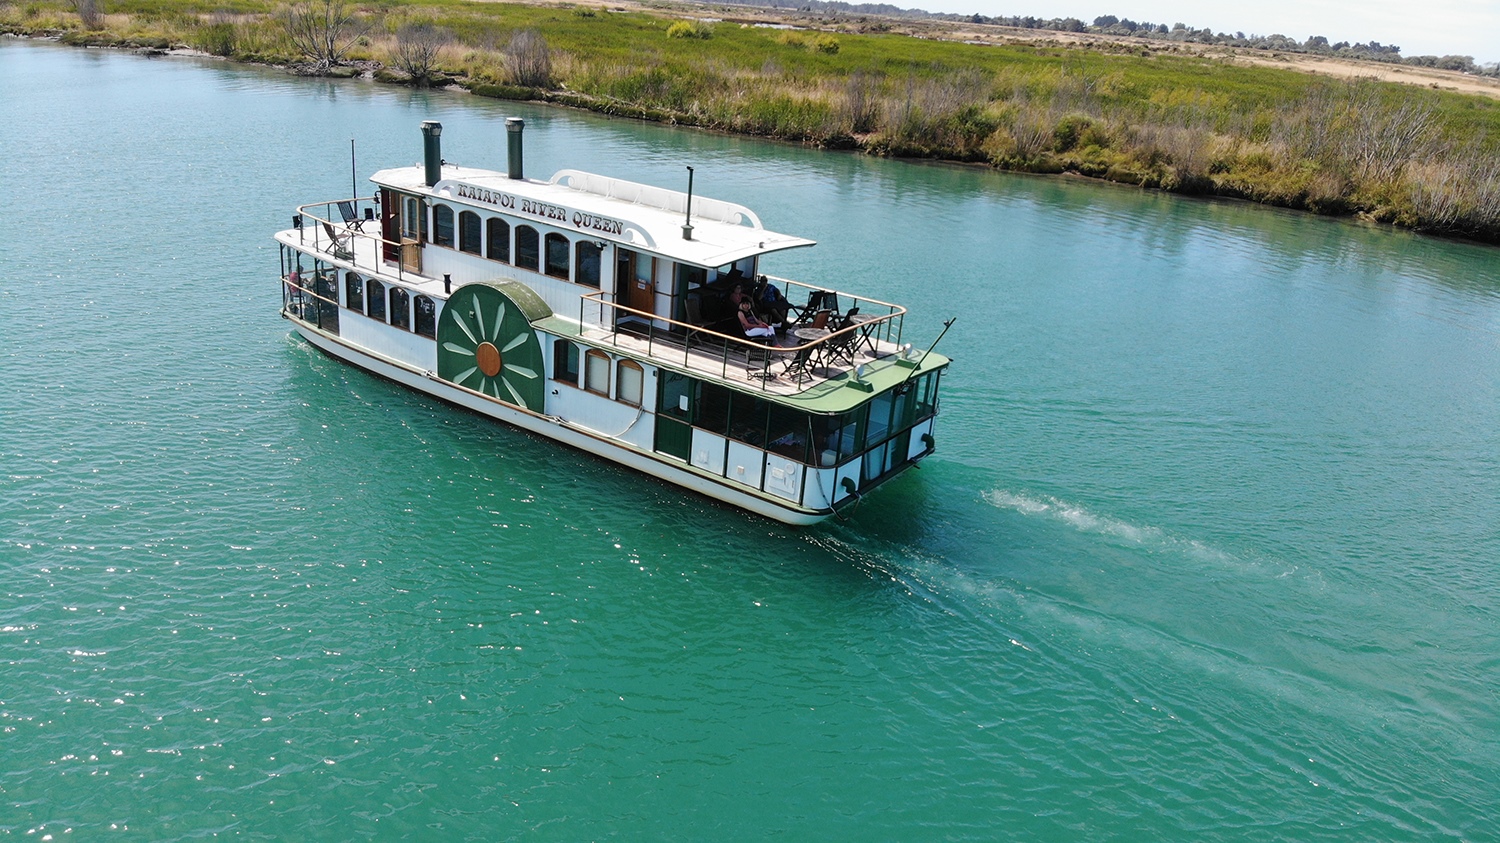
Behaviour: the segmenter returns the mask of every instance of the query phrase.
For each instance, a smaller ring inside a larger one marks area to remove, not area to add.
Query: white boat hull
[[[316,348],[333,357],[413,389],[492,418],[563,443],[729,504],[787,524],[808,525],[817,523],[834,514],[834,509],[811,510],[791,505],[783,500],[746,491],[744,487],[668,458],[619,445],[604,436],[558,418],[527,412],[476,392],[455,386],[400,362],[354,347],[299,320],[288,317],[300,335]]]

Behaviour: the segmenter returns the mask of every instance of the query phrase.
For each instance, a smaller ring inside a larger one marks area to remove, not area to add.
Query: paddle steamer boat
[[[808,525],[834,514],[934,451],[938,386],[949,359],[903,340],[904,308],[819,284],[763,276],[761,257],[814,242],[766,230],[748,207],[692,195],[690,168],[687,193],[567,169],[541,181],[522,174],[522,120],[508,119],[506,172],[456,166],[441,160],[439,123],[423,122],[424,164],[375,172],[376,196],[298,206],[290,229],[279,232],[283,316],[317,349],[398,383],[782,522]],[[782,334],[771,340],[746,338],[726,298],[736,282],[756,301],[769,283],[792,305]]]

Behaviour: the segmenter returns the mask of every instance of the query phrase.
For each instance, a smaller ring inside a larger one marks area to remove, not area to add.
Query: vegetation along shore
[[[68,44],[159,50],[189,48],[239,61],[282,65],[306,74],[363,75],[402,85],[460,86],[482,96],[548,101],[607,113],[888,155],[983,163],[1006,170],[1082,175],[1182,193],[1228,196],[1327,214],[1353,215],[1418,230],[1500,243],[1500,98],[1379,80],[1375,62],[1368,78],[1337,79],[1159,39],[1018,37],[992,24],[920,21],[848,12],[801,13],[745,6],[664,4],[531,4],[461,0],[319,0],[294,6],[269,0],[0,0],[0,33],[57,38]]]

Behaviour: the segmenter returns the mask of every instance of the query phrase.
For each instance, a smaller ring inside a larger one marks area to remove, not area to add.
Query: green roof
[[[717,378],[695,370],[652,358],[643,358],[615,345],[584,337],[579,323],[551,315],[547,317],[531,321],[534,327],[554,336],[565,337],[613,353],[648,362],[655,366],[683,373],[701,380],[722,384],[735,390],[807,412],[826,414],[836,414],[851,410],[868,400],[872,395],[889,390],[916,373],[923,375],[948,366],[952,360],[935,352],[927,354],[918,368],[916,361],[903,361],[893,355],[863,364],[864,373],[861,381],[868,389],[856,385],[851,371],[817,383],[793,395],[786,395],[760,389],[757,382]]]

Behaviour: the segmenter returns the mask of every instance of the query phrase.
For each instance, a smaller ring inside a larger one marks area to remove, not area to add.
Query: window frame
[[[636,361],[628,358],[621,358],[616,362],[615,381],[615,401],[634,407],[640,407],[644,406],[645,376],[644,367]],[[626,379],[623,373],[628,370],[636,372],[636,394],[633,400],[624,394],[624,386]]]
[[[571,266],[571,241],[566,235],[556,232],[548,232],[543,238],[541,258],[544,275],[564,280],[570,280]],[[554,247],[559,244],[561,248],[556,250],[556,254],[563,258],[561,264],[554,263]]]
[[[513,266],[535,272],[540,272],[541,246],[541,236],[535,227],[523,224],[514,227]],[[526,259],[527,255],[523,252],[523,247],[529,245],[529,260]],[[522,241],[529,240],[529,244]]]
[[[581,377],[585,391],[608,398],[611,394],[610,389],[610,382],[613,368],[611,356],[600,349],[589,349],[583,356]],[[601,389],[595,384],[590,363],[596,360],[603,360],[602,374],[604,381]]]
[[[419,294],[412,298],[413,312],[413,323],[412,330],[419,335],[435,339],[437,317],[435,300],[428,296]],[[425,305],[428,315],[424,323],[422,313]]]
[[[582,356],[577,345],[569,340],[561,338],[554,340],[553,353],[553,381],[569,384],[578,387],[582,378]]]
[[[376,279],[372,278],[366,280],[365,295],[366,308],[365,313],[368,317],[384,322],[387,317],[387,289],[385,285]]]
[[[346,307],[360,312],[364,311],[364,302],[365,280],[355,272],[350,271],[345,273],[345,295]]]
[[[597,289],[601,288],[602,280],[603,253],[604,249],[597,241],[586,239],[576,241],[574,249],[574,283]],[[592,260],[586,260],[584,253],[586,248],[592,252]],[[592,266],[591,272],[585,273],[586,266]]]
[[[398,286],[392,285],[387,293],[388,299],[388,323],[393,327],[409,331],[411,327],[411,319],[410,306],[411,294],[406,290]],[[400,302],[399,309],[397,302],[399,296]],[[400,316],[399,322],[397,318],[398,311]]]
[[[459,251],[476,255],[481,255],[483,251],[483,225],[482,220],[478,213],[467,210],[459,212],[457,230]],[[470,234],[470,227],[472,223],[472,238]]]
[[[452,208],[446,204],[436,203],[432,207],[433,228],[431,241],[433,245],[449,248],[455,248],[455,222]]]

